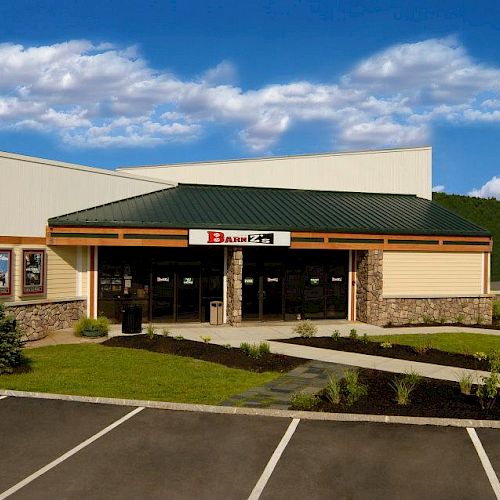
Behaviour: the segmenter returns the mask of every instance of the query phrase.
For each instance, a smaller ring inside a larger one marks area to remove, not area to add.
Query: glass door
[[[151,313],[152,320],[160,322],[169,322],[174,320],[175,286],[175,272],[172,264],[153,263],[152,268],[152,290]]]
[[[261,300],[260,302],[261,293],[260,278],[257,266],[254,262],[244,265],[243,273],[242,296],[242,309],[243,319],[248,320],[258,320],[260,315],[260,310]]]
[[[262,290],[261,294],[262,306],[261,320],[272,319],[283,319],[283,284],[281,266],[280,264],[270,263],[264,263],[263,269]]]
[[[177,321],[200,321],[200,303],[201,299],[200,290],[200,264],[183,264],[179,266],[176,278],[177,284],[176,317]]]

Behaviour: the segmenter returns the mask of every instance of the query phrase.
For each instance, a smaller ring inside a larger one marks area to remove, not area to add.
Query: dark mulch
[[[112,347],[122,347],[138,349],[143,349],[154,352],[170,354],[198,359],[221,364],[233,368],[238,368],[259,373],[267,371],[287,372],[309,360],[270,353],[262,355],[258,360],[248,356],[238,348],[227,348],[219,345],[188,340],[177,340],[171,337],[155,336],[152,340],[143,335],[114,336],[101,344]]]
[[[451,353],[435,349],[430,349],[423,353],[416,353],[412,347],[398,344],[393,344],[392,348],[381,348],[379,342],[369,342],[365,343],[360,340],[355,340],[343,337],[336,341],[329,337],[315,337],[306,339],[297,337],[288,339],[275,341],[327,349],[359,353],[384,357],[402,359],[411,361],[420,362],[478,370],[489,370],[489,364],[487,360],[478,360],[471,355]]]
[[[330,412],[409,416],[420,417],[429,417],[500,420],[500,401],[490,410],[482,410],[478,398],[474,395],[463,395],[460,391],[459,384],[454,382],[442,381],[427,378],[423,378],[414,390],[410,397],[411,401],[409,406],[399,406],[395,401],[395,390],[389,385],[393,380],[401,375],[375,370],[361,369],[360,374],[360,382],[367,385],[368,390],[367,396],[361,398],[350,407],[344,404],[334,405],[321,393],[321,401],[311,410]]]
[[[465,328],[475,328],[496,330],[500,330],[500,320],[494,320],[492,324],[472,324],[474,325],[459,323],[442,323],[438,322],[424,323],[415,323],[398,325],[394,324],[386,324],[383,328],[410,328],[418,327],[445,326],[449,326]]]

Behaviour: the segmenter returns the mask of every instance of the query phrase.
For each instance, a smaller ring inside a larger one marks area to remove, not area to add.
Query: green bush
[[[488,377],[482,377],[482,383],[479,384],[477,389],[476,394],[479,399],[480,404],[482,409],[492,409],[496,402],[496,398],[498,394],[498,385],[500,382],[499,376],[497,372],[493,371]]]
[[[342,390],[342,386],[340,381],[335,374],[331,374],[329,378],[325,391],[327,397],[332,404],[339,404],[341,400]]]
[[[16,327],[16,322],[14,318],[5,315],[3,305],[0,303],[0,373],[12,373],[14,367],[24,364],[27,360],[23,356],[22,351],[23,341],[21,340],[22,336],[22,332]]]
[[[494,371],[498,373],[500,373],[500,350],[494,350],[488,354],[489,363],[490,367],[490,371]]]
[[[362,397],[367,395],[368,390],[366,386],[359,382],[359,370],[355,369],[347,369],[344,374],[345,389],[346,395],[346,402],[349,407]]]
[[[260,342],[258,348],[259,346],[259,351],[261,355],[268,354],[270,354],[270,345],[268,342],[262,341],[264,342]]]
[[[319,399],[316,395],[305,392],[300,392],[292,394],[290,401],[292,409],[301,410],[307,411],[312,409],[315,405],[319,403]]]
[[[87,317],[82,317],[79,321],[74,324],[73,329],[75,335],[78,336],[97,336],[95,337],[107,336],[109,332],[109,320],[104,316],[100,316],[96,319],[92,319]]]
[[[309,338],[314,337],[317,333],[317,327],[312,321],[308,320],[302,320],[293,328],[293,332],[303,338]]]
[[[265,354],[270,353],[270,346],[268,342],[261,342],[259,345],[255,344],[249,344],[248,342],[244,342],[240,344],[240,349],[248,356],[254,359],[259,359]]]
[[[470,395],[472,390],[473,382],[473,377],[471,373],[463,372],[459,379],[459,384],[461,393],[465,395]]]
[[[357,340],[358,338],[357,330],[355,329],[351,329],[349,334],[349,338],[352,340]]]
[[[152,340],[155,338],[156,332],[156,331],[153,324],[151,323],[150,323],[146,326],[145,333],[146,337],[150,340]]]
[[[361,338],[362,339],[360,339],[362,343],[367,344],[369,343],[369,338],[367,334],[365,333],[364,333]]]
[[[332,332],[331,337],[334,341],[338,341],[340,339],[341,335],[340,336],[340,331],[336,329]]]
[[[415,389],[415,385],[413,384],[404,377],[400,377],[395,379],[390,385],[394,390],[396,394],[396,401],[398,405],[403,406],[407,406],[410,402],[410,396],[414,389]]]

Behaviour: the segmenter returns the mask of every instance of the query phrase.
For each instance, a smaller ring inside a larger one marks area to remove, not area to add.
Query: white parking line
[[[0,396],[0,400],[6,399],[8,396]]]
[[[498,478],[495,472],[480,440],[474,428],[467,428],[467,431],[472,441],[477,452],[484,469],[496,496],[497,500],[500,500],[500,483]]]
[[[47,465],[43,467],[7,490],[0,494],[0,500],[4,500],[5,499],[22,488],[67,459],[97,440],[137,414],[145,408],[143,407],[138,407],[133,410],[121,418],[67,452]]]
[[[247,500],[258,500],[262,493],[281,456],[294,433],[301,419],[293,419],[266,466],[256,485]]]

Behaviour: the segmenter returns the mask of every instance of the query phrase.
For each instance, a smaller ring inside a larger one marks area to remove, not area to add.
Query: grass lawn
[[[28,373],[8,375],[0,375],[0,388],[6,389],[78,395],[190,403],[216,404],[250,388],[270,381],[278,377],[279,373],[256,373],[190,358],[132,349],[105,347],[93,343],[92,345],[60,345],[30,349],[23,352],[32,360],[32,371]]]
[[[387,342],[412,346],[421,344],[428,341],[432,347],[444,351],[458,353],[468,353],[483,352],[488,353],[495,350],[500,350],[500,336],[469,333],[438,333],[436,334],[404,334],[392,335],[370,336],[369,339],[376,342]]]

